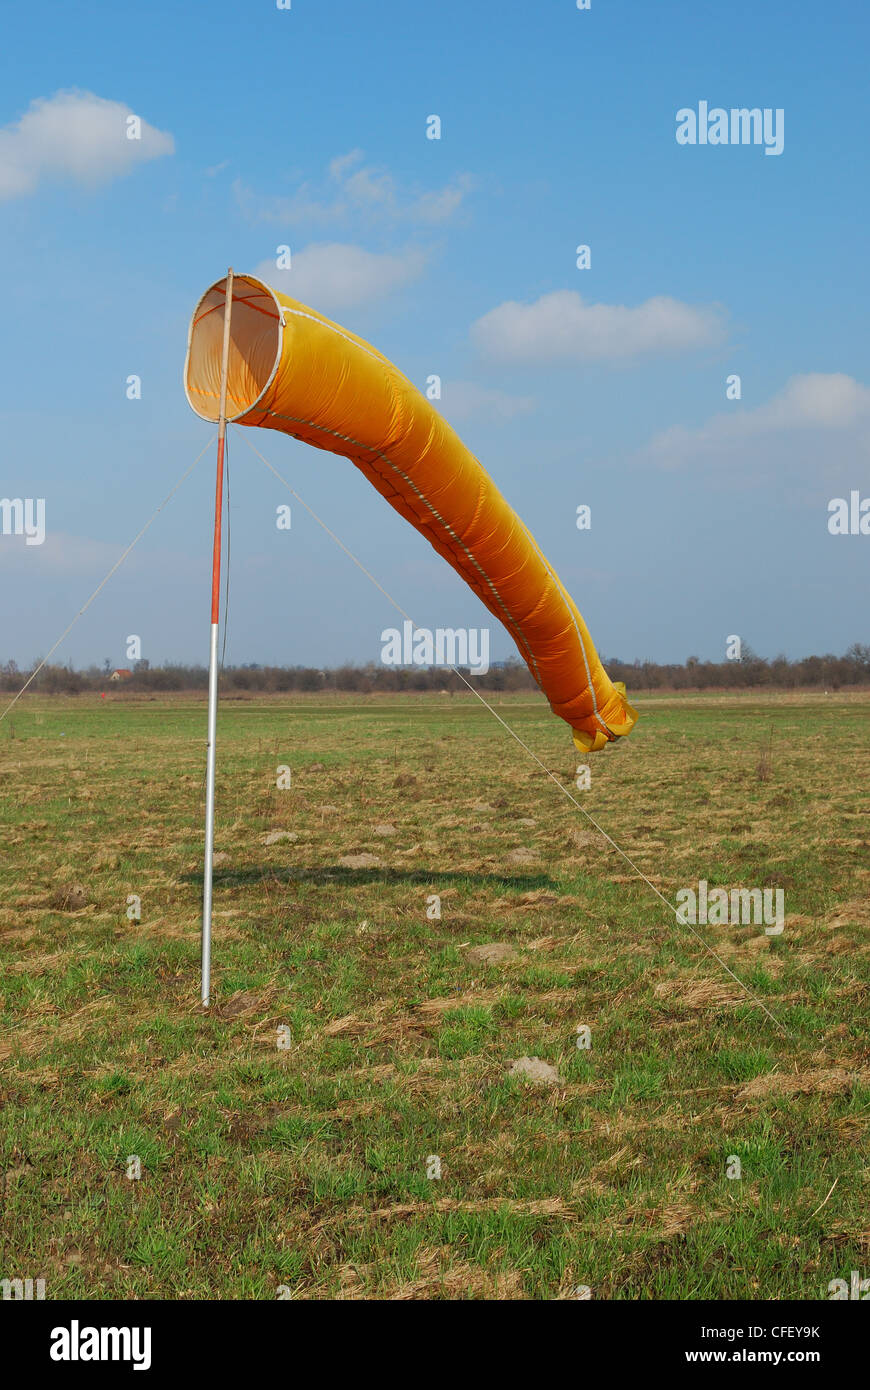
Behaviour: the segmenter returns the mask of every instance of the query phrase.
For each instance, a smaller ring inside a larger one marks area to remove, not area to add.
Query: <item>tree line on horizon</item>
[[[837,690],[870,685],[870,645],[855,643],[842,655],[810,656],[791,661],[782,655],[766,660],[745,647],[742,659],[710,662],[691,656],[682,664],[602,659],[612,680],[625,682],[629,693],[715,689],[734,690],[753,688]],[[450,669],[344,664],[332,668],[254,665],[225,666],[220,674],[222,692],[356,692],[360,693],[435,692],[458,693],[467,688],[460,676]],[[94,665],[78,670],[69,665],[45,665],[28,688],[46,694],[77,694],[121,688],[142,693],[206,691],[209,674],[205,666],[168,662],[156,667],[141,659],[120,682],[111,682],[113,667],[107,658],[102,667]],[[477,690],[493,692],[533,691],[537,688],[525,664],[516,658],[493,664],[486,675],[462,673]],[[17,693],[40,663],[37,659],[29,669],[21,670],[13,660],[0,665],[0,691]]]

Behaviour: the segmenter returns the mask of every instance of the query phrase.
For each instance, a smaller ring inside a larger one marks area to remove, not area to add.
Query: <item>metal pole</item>
[[[208,703],[206,810],[201,961],[201,1003],[209,1008],[211,991],[211,946],[216,748],[218,689],[218,647],[224,458],[225,448],[227,384],[233,280],[233,272],[230,266],[226,279],[219,407],[211,611]]]

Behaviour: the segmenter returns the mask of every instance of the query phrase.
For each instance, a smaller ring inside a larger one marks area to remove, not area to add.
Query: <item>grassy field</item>
[[[213,1010],[198,1005],[205,711],[194,701],[24,699],[0,727],[2,890],[0,897],[0,1278],[45,1277],[47,1298],[564,1298],[647,1299],[826,1298],[829,1280],[870,1271],[866,1131],[870,1075],[865,1036],[870,870],[870,699],[824,696],[644,699],[632,738],[591,757],[592,789],[575,795],[668,900],[694,884],[784,888],[786,931],[773,938],[757,926],[698,927],[739,985],[478,703],[456,697],[224,702],[219,725]],[[527,695],[495,706],[569,788],[578,763],[564,725]],[[553,1069],[537,1080],[511,1071],[525,1057]],[[276,788],[278,766],[292,768],[291,788]],[[128,895],[141,899],[141,920],[128,918]]]

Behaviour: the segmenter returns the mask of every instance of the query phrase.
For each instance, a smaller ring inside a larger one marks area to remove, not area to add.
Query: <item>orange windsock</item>
[[[571,726],[576,747],[588,752],[629,733],[637,718],[621,683],[610,682],[580,613],[529,531],[449,424],[391,362],[361,338],[250,275],[234,277],[227,396],[227,419],[241,424],[268,427],[348,458],[461,576],[508,631],[554,712]],[[205,420],[218,420],[225,278],[211,285],[197,305],[189,331],[184,387],[192,409]]]

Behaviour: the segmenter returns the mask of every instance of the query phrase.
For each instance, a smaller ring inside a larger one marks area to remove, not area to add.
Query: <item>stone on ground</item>
[[[541,1086],[557,1085],[561,1083],[561,1078],[556,1070],[540,1058],[524,1056],[513,1063],[508,1074],[515,1076],[523,1076],[533,1084]]]

